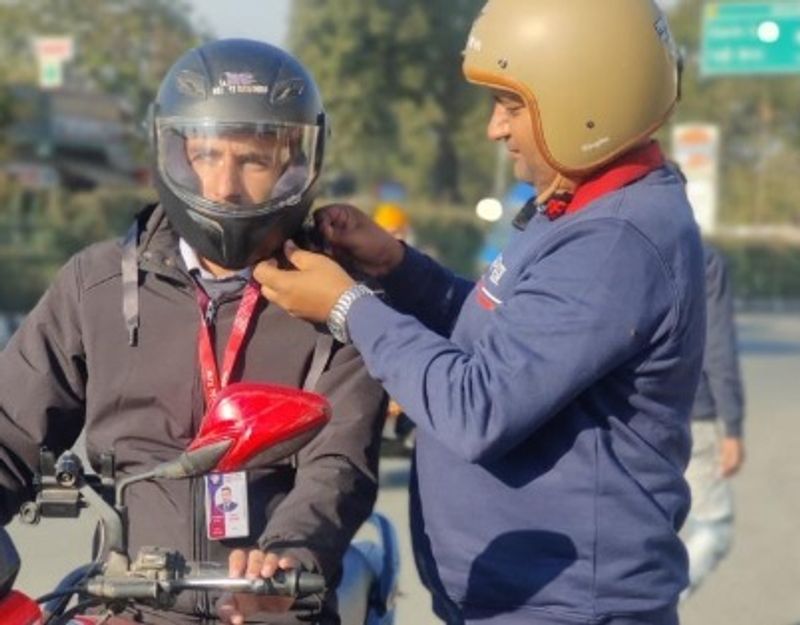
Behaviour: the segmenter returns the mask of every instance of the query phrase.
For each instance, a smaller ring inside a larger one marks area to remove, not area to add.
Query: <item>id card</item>
[[[207,535],[209,539],[216,540],[245,537],[249,535],[249,526],[246,472],[218,473],[205,476],[205,503]]]

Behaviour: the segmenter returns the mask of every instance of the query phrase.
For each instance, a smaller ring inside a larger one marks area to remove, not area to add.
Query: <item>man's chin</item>
[[[521,157],[520,157],[515,160],[513,168],[514,177],[519,181],[528,183],[533,184],[533,176],[531,171],[526,165]]]

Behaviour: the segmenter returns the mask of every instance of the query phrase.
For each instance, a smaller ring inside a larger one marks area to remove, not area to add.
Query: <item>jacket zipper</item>
[[[212,327],[215,325],[216,318],[219,306],[219,302],[214,299],[209,299],[209,302],[207,306],[204,314],[205,322],[207,326]]]

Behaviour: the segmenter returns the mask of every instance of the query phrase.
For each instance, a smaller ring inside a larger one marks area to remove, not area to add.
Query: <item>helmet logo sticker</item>
[[[257,84],[255,78],[252,73],[246,72],[223,72],[218,84],[212,91],[213,95],[259,94],[267,94],[269,91],[269,86]]]
[[[584,144],[581,147],[581,151],[585,153],[593,151],[598,149],[611,141],[610,137],[606,136],[593,142]]]
[[[208,89],[205,77],[201,74],[190,70],[183,70],[176,76],[176,86],[179,92],[191,97],[206,98]]]

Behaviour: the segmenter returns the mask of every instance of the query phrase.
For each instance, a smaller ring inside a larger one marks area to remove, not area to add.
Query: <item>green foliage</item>
[[[60,264],[53,259],[37,255],[20,254],[18,250],[12,250],[0,248],[0,259],[6,278],[0,282],[0,309],[5,313],[25,313],[32,308],[44,292],[51,281]]]
[[[365,187],[387,179],[403,181],[413,194],[459,201],[467,189],[476,195],[476,176],[486,189],[493,168],[489,159],[480,167],[464,167],[463,163],[478,160],[477,154],[492,154],[483,133],[488,107],[486,93],[467,84],[461,73],[461,52],[472,20],[482,4],[482,0],[382,0],[366,3],[356,0],[339,0],[333,3],[316,0],[294,0],[290,36],[292,48],[311,69],[320,86],[332,121],[333,135],[329,143],[328,170],[354,173]],[[480,111],[480,122],[475,124],[475,110]]]
[[[48,230],[52,238],[47,247],[55,254],[65,259],[90,243],[122,235],[131,224],[133,216],[147,204],[157,200],[152,190],[131,187],[129,188],[102,188],[92,192],[73,194],[57,206],[51,206],[47,214],[49,225]]]
[[[800,243],[761,240],[757,241],[726,238],[713,241],[723,254],[727,261],[735,295],[738,299],[749,301],[780,300],[800,300]]]
[[[699,53],[702,13],[705,3],[694,0],[682,0],[670,16],[671,25],[676,38],[685,49],[687,60],[683,83],[683,97],[675,116],[675,122],[699,121],[719,124],[722,138],[720,193],[721,221],[729,223],[797,223],[800,219],[800,188],[794,182],[800,162],[800,126],[796,109],[800,100],[800,76],[753,76],[704,78],[699,75]]]
[[[483,0],[378,0],[367,3],[356,0],[295,0],[290,31],[292,48],[312,68],[320,84],[334,125],[327,171],[355,173],[364,187],[389,178],[405,183],[414,196],[473,202],[490,191],[495,165],[495,152],[483,133],[489,110],[486,94],[464,82],[460,69],[462,48],[471,22]],[[794,76],[701,79],[698,62],[703,1],[685,0],[667,3],[672,8],[670,18],[675,36],[687,53],[682,98],[673,122],[699,121],[719,123],[722,133],[720,200],[722,223],[800,222],[800,187],[791,183],[800,162],[800,126],[796,112],[800,96],[800,81]],[[658,134],[668,147],[669,127]]]
[[[0,5],[0,163],[14,158],[26,160],[36,154],[19,154],[20,148],[8,144],[6,130],[11,124],[30,121],[39,115],[31,103],[14,95],[13,87],[37,85],[38,71],[33,44],[33,38],[43,36],[72,36],[75,56],[64,65],[64,91],[112,96],[121,103],[129,128],[142,120],[164,74],[178,56],[201,40],[203,36],[193,27],[189,5],[185,0],[4,0]],[[22,188],[3,178],[0,169],[0,260],[3,264],[5,278],[0,286],[0,310],[24,312],[39,298],[58,268],[68,257],[89,243],[123,233],[134,211],[153,199],[150,191],[138,189],[112,188],[71,195],[60,189],[31,190]],[[144,152],[141,140],[133,149]]]
[[[0,84],[35,84],[37,80],[37,67],[32,40],[35,36],[53,36],[68,35],[74,38],[75,57],[65,66],[67,87],[88,89],[118,96],[124,99],[138,118],[142,117],[164,74],[175,58],[200,40],[190,20],[191,13],[185,0],[12,0],[0,4]]]
[[[409,215],[415,235],[414,245],[460,275],[467,277],[475,277],[477,270],[476,261],[488,228],[487,224],[476,217],[472,207],[442,204],[412,203],[408,208]]]
[[[88,244],[124,234],[136,212],[155,199],[152,190],[140,188],[107,188],[85,193],[67,194],[55,189],[32,192],[5,183],[0,189],[0,259],[4,268],[4,279],[0,285],[0,311],[26,312],[42,294],[60,266],[72,255]]]

